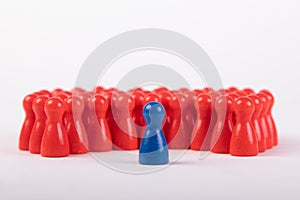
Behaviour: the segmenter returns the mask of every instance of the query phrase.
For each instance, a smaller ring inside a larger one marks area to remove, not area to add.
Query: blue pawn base
[[[152,152],[144,153],[140,153],[139,156],[139,163],[143,165],[164,165],[169,163],[168,148],[166,148],[161,151],[160,150]]]

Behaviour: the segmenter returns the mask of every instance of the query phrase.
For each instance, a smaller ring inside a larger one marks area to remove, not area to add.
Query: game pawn
[[[91,116],[91,125],[89,128],[89,132],[90,134],[88,135],[89,141],[90,151],[98,152],[111,151],[112,149],[112,138],[111,134],[106,118],[106,114],[108,107],[108,102],[104,96],[98,94],[91,98],[89,106],[90,106],[90,110],[92,111]]]
[[[146,123],[146,129],[142,141],[140,145],[139,156],[139,163],[145,165],[161,165],[169,163],[169,159],[168,146],[164,135],[162,131],[162,121],[164,117],[164,108],[160,103],[156,102],[149,102],[144,106],[143,113]]]
[[[165,110],[165,116],[163,122],[163,133],[166,135],[168,135],[170,126],[171,126],[172,121],[171,116],[171,109],[169,105],[169,103],[171,99],[174,94],[169,91],[161,91],[163,92],[159,92],[160,101],[163,106]]]
[[[191,149],[194,150],[210,150],[208,149],[207,149],[202,146],[204,141],[209,133],[208,132],[209,129],[212,116],[212,99],[210,95],[204,93],[197,96],[195,103],[195,106],[197,110],[197,116],[194,128],[192,132],[191,141]]]
[[[262,103],[262,110],[261,114],[259,118],[260,125],[263,133],[265,137],[266,143],[266,149],[271,149],[273,146],[273,136],[270,130],[270,128],[268,124],[267,119],[268,112],[270,105],[268,101],[267,96],[263,93],[258,93],[257,95],[260,99]]]
[[[111,108],[112,110],[112,117],[114,118],[116,125],[112,127],[112,136],[114,147],[114,149],[123,150],[134,150],[138,149],[138,137],[135,125],[131,118],[133,109],[135,105],[133,100],[128,94],[124,93],[120,93],[113,99]]]
[[[251,99],[247,97],[241,97],[233,104],[233,108],[236,114],[237,119],[236,124],[233,130],[230,145],[230,154],[234,156],[255,156],[259,153],[258,147],[258,143],[256,133],[251,122],[253,111],[254,113],[254,105]]]
[[[29,144],[29,149],[30,153],[39,154],[40,152],[41,147],[41,143],[44,132],[46,126],[46,122],[47,118],[46,114],[44,110],[45,103],[49,98],[48,96],[42,95],[37,97],[36,97],[34,101],[33,102],[32,108],[35,114],[36,118],[34,125],[32,129]]]
[[[65,126],[68,136],[70,148],[70,153],[73,154],[83,154],[88,152],[88,140],[86,132],[84,125],[82,121],[82,115],[84,108],[84,104],[82,100],[79,97],[75,96],[69,96],[65,101],[66,106],[65,119]]]
[[[255,130],[257,136],[259,152],[262,152],[266,151],[266,141],[265,136],[263,133],[261,126],[259,122],[261,114],[263,107],[262,103],[259,97],[255,94],[252,94],[248,96],[253,102],[255,106],[254,112],[252,116],[252,123]]]
[[[143,92],[136,90],[135,90],[131,96],[135,103],[135,105],[132,114],[132,119],[135,124],[139,140],[139,144],[140,142],[142,137],[145,129],[145,123],[144,119],[142,115],[144,103],[144,96]]]
[[[61,157],[68,156],[70,152],[69,145],[69,143],[67,133],[63,124],[62,119],[63,116],[65,111],[65,107],[64,104],[61,99],[57,97],[52,97],[54,98],[51,98],[46,101],[44,109],[47,116],[47,121],[41,144],[41,155],[45,157]]]
[[[217,114],[217,121],[215,126],[214,129],[212,140],[212,147],[211,151],[215,153],[219,153],[228,154],[230,150],[230,142],[232,134],[233,127],[232,118],[231,120],[232,112],[232,105],[234,101],[233,100],[230,96],[221,96],[219,97],[218,97],[215,103],[215,107]]]
[[[266,95],[269,102],[270,106],[267,113],[266,118],[266,120],[268,124],[270,131],[273,137],[273,144],[274,146],[278,145],[278,136],[276,127],[272,114],[272,110],[274,103],[274,97],[270,91],[266,90],[261,90],[260,93],[262,93]]]
[[[23,100],[23,106],[25,113],[25,120],[24,120],[20,134],[19,141],[19,149],[22,150],[29,150],[29,143],[32,129],[34,125],[35,121],[35,116],[32,106],[34,99],[38,96],[34,94],[31,94],[26,96],[25,97]]]
[[[188,107],[188,103],[187,99],[185,95],[180,93],[175,94],[177,95],[172,96],[172,97],[169,102],[170,114],[171,121],[170,126],[167,133],[165,133],[168,144],[169,149],[185,149],[189,148],[190,144],[191,131],[189,131],[189,128],[186,122],[185,114]]]

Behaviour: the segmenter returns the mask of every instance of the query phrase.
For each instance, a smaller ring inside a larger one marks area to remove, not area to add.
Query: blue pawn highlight
[[[162,131],[162,122],[165,114],[164,107],[160,103],[156,102],[149,102],[144,106],[143,111],[143,116],[146,122],[146,129],[142,140],[140,145],[139,154],[139,163],[145,165],[160,165],[169,163],[169,156],[167,143],[164,135]]]

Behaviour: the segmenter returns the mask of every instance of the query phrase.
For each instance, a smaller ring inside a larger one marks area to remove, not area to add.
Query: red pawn
[[[234,101],[233,100],[230,96],[221,96],[219,97],[218,97],[215,103],[215,109],[217,113],[217,121],[215,126],[214,129],[212,140],[212,149],[211,151],[215,153],[219,153],[228,154],[230,151],[230,143],[233,129],[231,115],[232,117],[232,105]]]
[[[46,126],[42,140],[41,147],[41,155],[45,157],[61,157],[68,156],[70,152],[69,147],[68,136],[62,121],[62,118],[65,111],[65,107],[64,104],[61,99],[57,97],[53,97],[53,98],[48,99],[45,104],[45,112],[47,116],[47,121]]]
[[[113,135],[113,128],[117,125],[115,121],[115,116],[113,116],[117,114],[113,113],[112,112],[112,107],[113,103],[112,102],[116,101],[116,100],[118,96],[119,95],[117,90],[115,89],[108,91],[104,94],[105,99],[106,98],[108,105],[107,111],[106,114],[106,120],[110,130],[111,135]]]
[[[261,90],[260,93],[262,93],[266,95],[270,105],[270,107],[267,113],[266,119],[271,133],[272,133],[273,137],[273,146],[278,145],[278,136],[276,127],[272,114],[272,110],[274,103],[274,97],[270,91],[266,90]]]
[[[65,93],[65,91],[61,92],[59,92],[52,96],[52,97],[56,97],[60,98],[65,105],[64,105],[66,109],[66,104],[65,100],[70,96],[69,94]],[[66,117],[64,113],[63,118],[63,123],[65,127],[66,125]]]
[[[273,146],[273,136],[268,125],[267,118],[267,116],[270,105],[268,101],[267,96],[263,93],[258,93],[257,95],[260,99],[262,103],[263,106],[262,111],[260,117],[260,125],[263,133],[265,137],[266,143],[266,147],[267,149],[271,149]]]
[[[35,116],[32,106],[34,99],[38,96],[34,94],[32,94],[25,96],[25,98],[23,100],[23,106],[25,113],[25,120],[24,120],[20,134],[19,141],[19,149],[22,150],[29,150],[29,143],[31,132],[35,122]]]
[[[211,96],[212,105],[212,109],[210,125],[205,138],[202,145],[202,150],[206,151],[210,151],[212,147],[211,145],[212,137],[215,125],[216,125],[217,119],[218,118],[216,110],[214,105],[217,98],[221,95],[217,93],[217,92],[213,90],[213,91],[207,94]]]
[[[229,96],[233,99],[234,103],[239,97],[240,96],[235,93],[229,93],[228,96]],[[234,111],[235,110],[233,110],[231,118],[232,118],[232,121],[233,127],[236,123],[236,115]]]
[[[163,132],[165,135],[165,136],[169,134],[169,130],[171,125],[172,118],[171,117],[171,109],[169,105],[169,103],[173,95],[170,91],[163,91],[159,93],[160,101],[163,106],[164,106],[165,112],[165,118],[162,123],[163,125]]]
[[[82,115],[84,108],[84,104],[82,100],[79,97],[75,96],[69,96],[65,101],[66,106],[65,119],[65,126],[68,136],[70,151],[71,154],[83,154],[88,152],[88,140],[86,132],[84,125],[82,121]]]
[[[174,93],[177,94],[183,94],[187,99],[187,108],[185,109],[185,113],[182,113],[184,119],[183,122],[184,122],[186,127],[187,127],[187,131],[191,134],[194,126],[196,114],[196,111],[194,106],[194,102],[196,98],[195,95],[195,93],[186,88],[180,88],[179,90]]]
[[[254,112],[252,116],[252,123],[255,130],[257,136],[259,152],[264,152],[266,149],[266,142],[265,135],[263,134],[261,126],[259,120],[260,122],[260,118],[263,107],[262,103],[260,99],[257,95],[253,94],[248,96],[253,102],[255,106],[255,108]]]
[[[133,122],[131,119],[132,113],[134,106],[134,102],[127,93],[119,93],[119,95],[113,99],[112,112],[113,116],[115,120],[116,124],[112,129],[112,133],[113,143],[114,144],[116,149],[129,150],[133,150],[138,149],[138,136]]]
[[[254,105],[251,99],[247,97],[240,97],[233,105],[233,109],[234,109],[236,114],[237,120],[236,124],[233,130],[230,145],[230,154],[234,156],[256,156],[258,153],[258,146],[257,137],[254,129],[251,122],[251,118],[254,111]]]
[[[34,125],[32,129],[29,144],[29,150],[30,152],[35,154],[39,154],[41,149],[41,143],[44,132],[46,126],[46,122],[47,118],[46,114],[44,110],[45,102],[50,98],[47,96],[44,95],[36,97],[33,103],[32,107],[35,114],[36,118]]]
[[[135,124],[139,140],[140,143],[140,141],[143,136],[146,124],[142,113],[144,105],[144,93],[136,90],[132,95],[132,99],[134,100],[135,104],[132,114],[132,119]]]
[[[182,114],[185,113],[188,106],[188,102],[187,99],[184,94],[178,93],[177,94],[173,96],[170,100],[169,105],[171,111],[170,116],[171,120],[171,124],[167,133],[165,133],[167,142],[170,149],[185,149],[189,148],[190,142],[191,133],[188,130],[188,129],[187,125],[185,121],[185,116]]]
[[[204,141],[205,140],[208,133],[208,129],[209,129],[212,116],[212,99],[210,95],[206,94],[200,94],[196,99],[195,106],[197,109],[197,117],[194,128],[192,134],[191,141],[191,149],[194,150],[205,150],[202,146]]]
[[[90,106],[91,114],[91,123],[88,129],[89,131],[88,130],[89,135],[88,135],[90,151],[97,152],[111,151],[112,149],[112,138],[111,133],[106,120],[106,114],[108,107],[108,103],[106,99],[106,98],[101,95],[95,95],[95,96],[91,98],[89,106]]]

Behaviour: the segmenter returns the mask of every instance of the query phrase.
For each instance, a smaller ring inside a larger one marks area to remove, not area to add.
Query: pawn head
[[[136,91],[132,94],[132,98],[135,102],[135,105],[138,106],[143,106],[144,104],[144,93],[140,91]]]
[[[148,94],[146,95],[144,101],[145,99],[145,103],[152,102],[158,102],[160,100],[159,96],[153,93]]]
[[[26,96],[25,96],[23,100],[23,106],[25,111],[30,111],[32,110],[32,106],[33,102],[37,96],[36,94],[30,94]]]
[[[228,92],[235,92],[239,91],[239,89],[235,87],[229,87],[229,88],[225,90]]]
[[[262,104],[262,110],[261,114],[263,115],[267,114],[268,110],[269,110],[270,106],[267,96],[267,95],[261,92],[256,95],[259,97]]]
[[[250,88],[246,88],[242,90],[242,91],[248,95],[255,94],[255,91]]]
[[[203,110],[211,109],[212,107],[212,97],[208,94],[205,93],[198,95],[196,99],[195,106],[201,108]]]
[[[146,104],[143,109],[143,115],[147,125],[157,125],[161,126],[161,124],[163,120],[165,113],[165,111],[163,105],[157,102],[150,102]]]
[[[228,95],[223,95],[222,97],[222,95],[218,97],[215,102],[215,105],[214,105],[217,112],[219,113],[223,111],[224,112],[231,112],[232,110],[232,105],[234,101],[233,98]]]
[[[97,113],[100,112],[106,112],[106,111],[108,108],[108,102],[106,98],[103,95],[97,94],[92,97],[91,97],[89,105],[89,107],[91,110],[95,110]]]
[[[33,102],[32,107],[35,113],[38,114],[42,113],[44,112],[44,108],[46,101],[50,98],[46,95],[41,95],[37,97],[36,97],[34,101]]]
[[[55,114],[57,116],[62,116],[65,110],[65,105],[61,99],[62,98],[56,97],[51,97],[53,98],[49,98],[45,103],[45,108],[44,106],[45,111],[48,116],[51,115]]]
[[[255,108],[252,100],[248,97],[240,97],[240,99],[239,97],[233,105],[233,108],[236,113],[247,113],[248,115],[252,115],[252,112],[253,114]]]
[[[272,107],[274,103],[274,97],[272,93],[268,90],[264,89],[265,90],[262,90],[259,92],[265,94],[267,98],[271,105]]]
[[[252,94],[248,96],[253,102],[255,107],[253,115],[253,118],[257,118],[259,117],[261,113],[263,108],[263,104],[260,99],[256,94]]]
[[[82,99],[77,96],[69,96],[69,97],[65,99],[66,111],[72,113],[82,113],[84,109],[84,103]]]
[[[168,106],[168,104],[171,99],[173,95],[171,92],[167,91],[163,91],[159,93],[160,101],[162,104]]]

